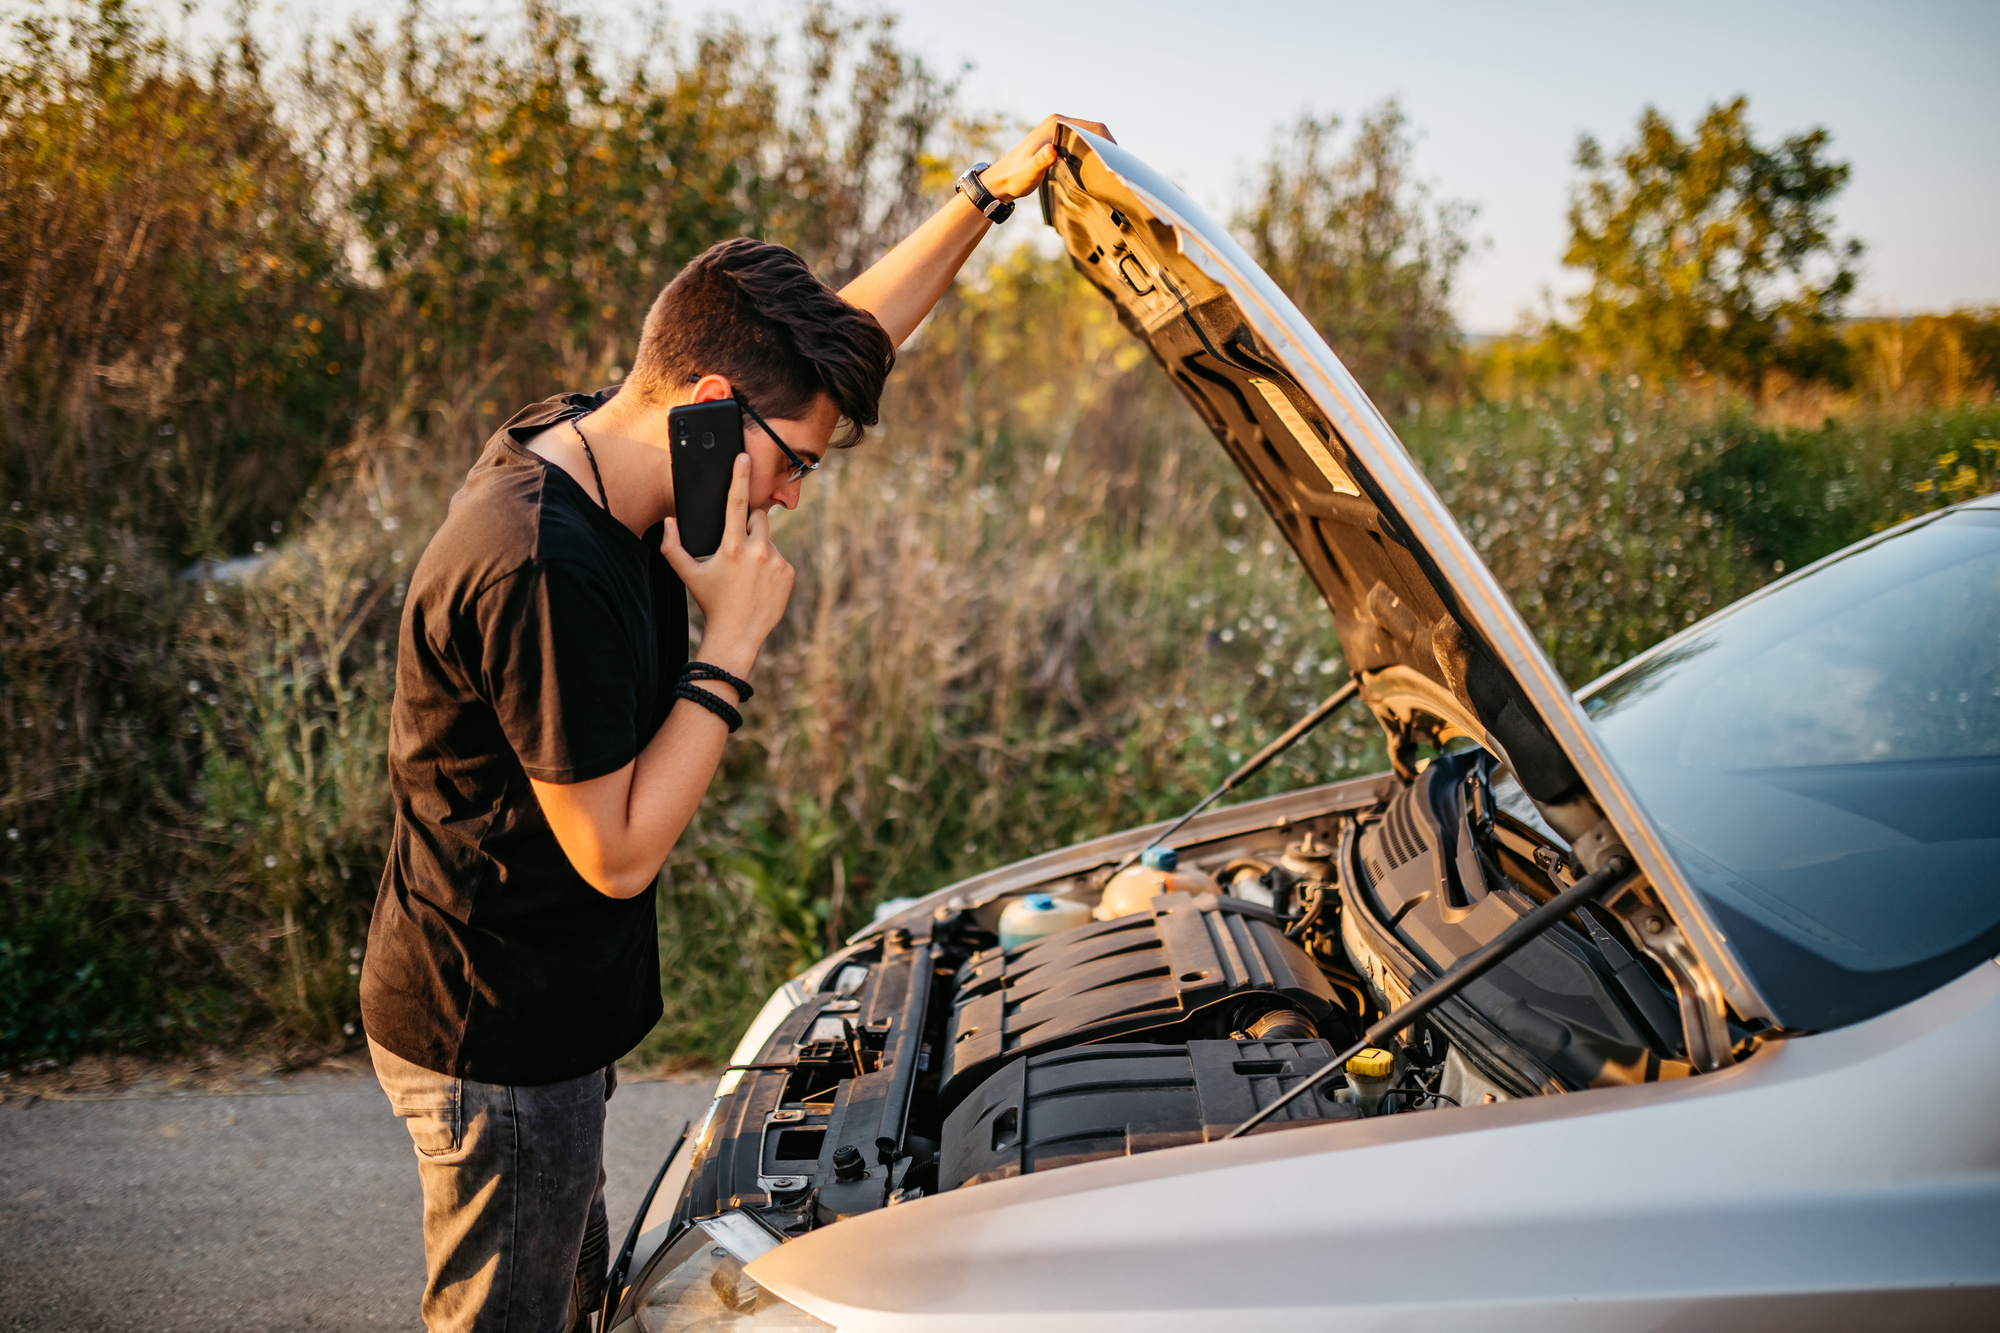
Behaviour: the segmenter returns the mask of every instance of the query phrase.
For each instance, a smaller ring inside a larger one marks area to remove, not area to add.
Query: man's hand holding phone
[[[770,540],[768,512],[749,508],[750,458],[740,452],[734,460],[725,509],[725,524],[720,546],[708,559],[697,559],[682,548],[676,519],[666,519],[661,551],[702,611],[706,625],[700,649],[701,659],[747,678],[766,638],[784,614],[795,579],[795,571]]]

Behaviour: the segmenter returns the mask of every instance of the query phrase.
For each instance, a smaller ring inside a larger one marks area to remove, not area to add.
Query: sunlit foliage
[[[1855,388],[1873,402],[1906,408],[1940,405],[1948,408],[1985,398],[2000,387],[2000,309],[1960,310],[1949,314],[1855,320],[1842,330],[1843,339],[1853,348]]]
[[[1564,263],[1585,270],[1592,284],[1574,303],[1573,348],[1587,363],[1639,373],[1656,383],[1691,375],[1714,375],[1757,395],[1775,371],[1799,380],[1844,379],[1852,372],[1833,326],[1854,287],[1861,243],[1836,239],[1830,204],[1851,174],[1848,164],[1829,159],[1830,134],[1819,127],[1770,147],[1754,140],[1746,98],[1711,106],[1687,138],[1651,106],[1640,117],[1635,141],[1611,156],[1589,135],[1579,142],[1575,163],[1585,174],[1569,211],[1571,237]]]
[[[199,65],[145,30],[120,0],[106,0],[96,10],[33,10],[17,24],[14,47],[0,68],[0,328],[0,486],[25,505],[132,526],[172,554],[241,549],[305,487],[352,400],[356,366],[347,274],[314,205],[318,174],[264,87],[257,51],[246,42]]]
[[[1468,249],[1469,205],[1435,202],[1412,172],[1413,137],[1404,112],[1393,99],[1365,113],[1345,151],[1333,154],[1340,120],[1303,115],[1278,144],[1258,180],[1254,198],[1235,220],[1257,262],[1283,287],[1355,374],[1388,402],[1457,385],[1461,368],[1456,323],[1450,307],[1454,277]]]
[[[652,298],[685,261],[723,238],[752,233],[795,246],[834,282],[850,275],[916,220],[918,204],[945,176],[935,142],[944,126],[947,92],[915,58],[894,45],[886,22],[847,20],[822,5],[807,9],[800,34],[799,77],[789,85],[773,39],[726,22],[699,30],[684,51],[667,30],[649,33],[648,58],[611,62],[577,16],[532,0],[514,40],[407,11],[390,34],[365,23],[314,53],[305,86],[345,207],[333,222],[352,229],[378,295],[366,327],[369,401],[423,408],[442,393],[481,392],[484,417],[540,393],[553,377],[573,386],[616,380]]]

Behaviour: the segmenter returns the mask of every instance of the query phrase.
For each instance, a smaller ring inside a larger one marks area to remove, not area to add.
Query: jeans
[[[429,1333],[559,1333],[582,1324],[580,1316],[595,1309],[602,1296],[609,1256],[602,1153],[606,1103],[616,1086],[615,1067],[550,1085],[516,1087],[450,1078],[405,1060],[370,1040],[368,1045],[380,1085],[414,1141],[424,1199],[424,1234],[427,1280],[421,1311]]]

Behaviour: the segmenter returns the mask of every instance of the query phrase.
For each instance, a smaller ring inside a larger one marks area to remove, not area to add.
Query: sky
[[[959,82],[966,107],[1031,121],[1052,110],[1105,121],[1120,140],[1221,218],[1243,194],[1278,130],[1304,111],[1339,114],[1347,124],[1388,96],[1399,99],[1417,136],[1416,171],[1439,197],[1474,204],[1474,250],[1461,271],[1455,305],[1465,330],[1500,333],[1578,282],[1560,263],[1576,141],[1588,132],[1611,148],[1628,140],[1644,105],[1655,105],[1685,132],[1709,103],[1747,94],[1753,130],[1762,143],[1823,125],[1854,175],[1834,204],[1840,232],[1867,244],[1854,313],[1909,314],[2000,302],[2000,4],[1993,1],[1685,0],[1647,5],[1413,0],[1398,4],[1279,0],[1009,0],[1003,5],[901,0],[900,39]],[[686,0],[670,10],[682,23],[725,12],[764,26],[789,27],[799,10],[793,0]],[[398,9],[361,0],[290,1],[323,25],[345,13]],[[610,15],[608,0],[579,0]]]
[[[1854,174],[1835,207],[1842,230],[1868,244],[1856,311],[1910,313],[2000,301],[2000,3],[1699,2],[1637,5],[1608,3],[1180,3],[1176,0],[1011,0],[1003,7],[912,0],[902,7],[904,39],[948,69],[972,61],[962,80],[966,103],[1029,117],[1053,110],[1092,116],[1220,216],[1270,151],[1274,130],[1306,110],[1354,119],[1387,96],[1399,98],[1419,136],[1415,165],[1439,196],[1476,204],[1476,250],[1462,273],[1457,308],[1468,331],[1504,332],[1549,289],[1572,289],[1560,262],[1577,135],[1590,132],[1608,145],[1629,141],[1642,107],[1653,104],[1685,131],[1708,104],[1746,93],[1756,134],[1767,142],[1823,124]]]

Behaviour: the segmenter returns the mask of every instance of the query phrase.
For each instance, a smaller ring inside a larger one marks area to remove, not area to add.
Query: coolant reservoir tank
[[[1030,894],[1013,900],[1003,909],[999,923],[1000,944],[1005,949],[1088,923],[1092,918],[1091,910],[1087,905],[1045,894]]]
[[[1094,915],[1101,920],[1148,911],[1152,899],[1157,895],[1177,892],[1195,894],[1219,892],[1214,878],[1201,870],[1179,868],[1177,851],[1173,847],[1156,846],[1145,849],[1139,864],[1123,870],[1107,884]]]

